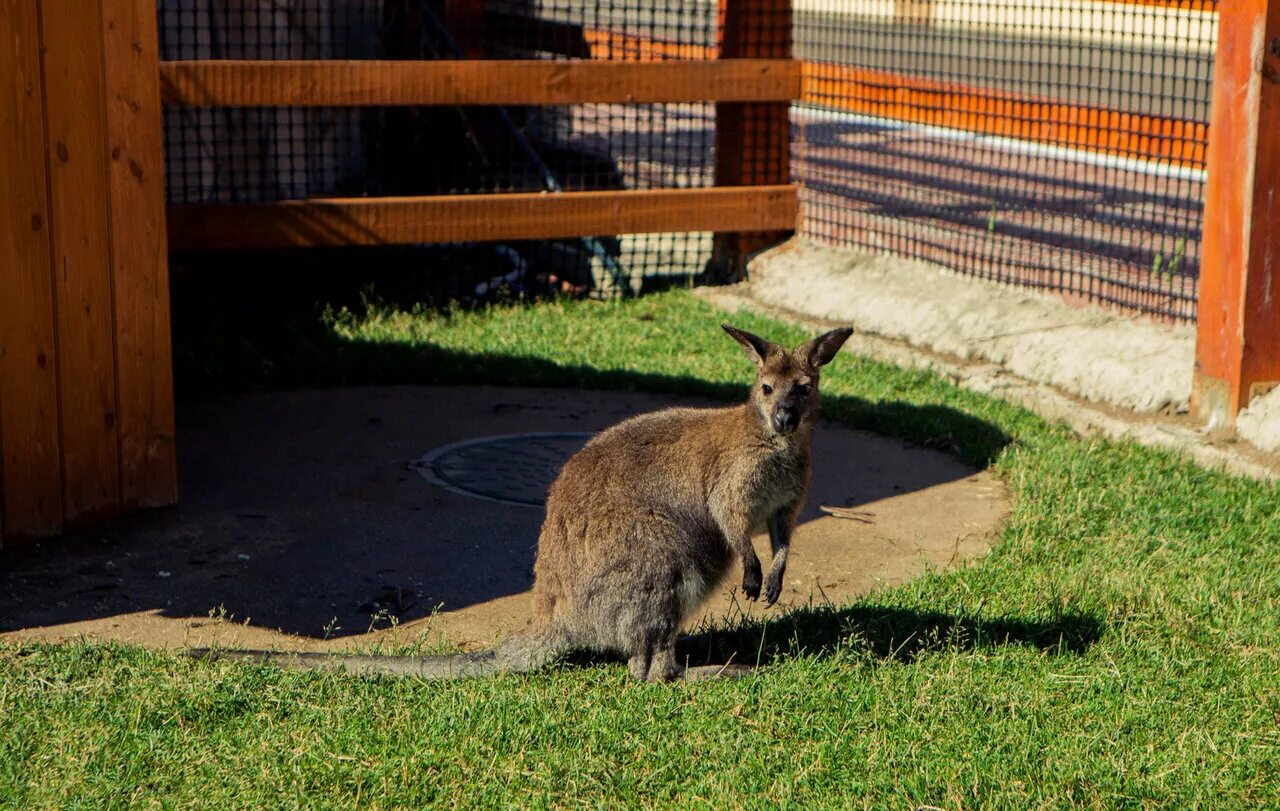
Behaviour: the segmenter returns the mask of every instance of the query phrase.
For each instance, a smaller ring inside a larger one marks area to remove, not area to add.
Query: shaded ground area
[[[211,644],[328,648],[377,641],[396,618],[395,640],[427,639],[471,646],[486,644],[522,623],[542,509],[480,500],[428,484],[410,465],[430,449],[467,438],[523,432],[592,432],[637,412],[700,401],[669,396],[514,388],[419,386],[258,394],[180,407],[182,505],[118,522],[109,528],[3,553],[0,595],[0,639],[114,638],[155,646]],[[783,603],[844,602],[880,582],[902,582],[930,566],[947,566],[986,551],[1007,510],[1003,487],[994,479],[936,451],[825,424],[817,436],[815,488],[798,532]],[[736,572],[707,604],[704,618],[736,617]],[[818,505],[853,507],[872,513],[870,523],[824,516]]]

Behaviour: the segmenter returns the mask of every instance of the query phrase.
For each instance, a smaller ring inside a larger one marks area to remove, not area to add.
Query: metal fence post
[[[1251,399],[1280,384],[1280,245],[1280,71],[1280,0],[1236,0],[1219,5],[1219,26],[1209,143],[1202,268],[1199,287],[1198,324],[1193,409],[1212,426],[1228,426]]]

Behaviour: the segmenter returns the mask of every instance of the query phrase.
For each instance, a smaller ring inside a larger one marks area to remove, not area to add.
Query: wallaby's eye
[[[771,386],[767,384],[762,384],[762,391],[765,396],[768,396],[772,394],[773,390]]]
[[[800,384],[795,387],[796,395],[803,397],[807,397],[811,391],[811,384]]]

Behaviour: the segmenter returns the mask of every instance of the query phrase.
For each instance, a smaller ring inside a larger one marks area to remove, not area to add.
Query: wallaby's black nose
[[[773,422],[774,428],[777,433],[784,434],[794,431],[798,424],[798,418],[795,410],[783,408],[774,412],[773,417]]]

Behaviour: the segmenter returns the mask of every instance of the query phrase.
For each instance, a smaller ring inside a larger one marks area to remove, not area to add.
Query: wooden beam
[[[115,335],[119,412],[121,503],[125,510],[170,504],[177,500],[177,477],[169,304],[162,127],[158,71],[158,43],[154,0],[101,0],[107,131],[108,179],[111,213],[112,276],[116,304]]]
[[[449,61],[183,61],[162,63],[160,69],[163,98],[166,104],[197,107],[222,106],[553,105],[580,103],[665,103],[715,101],[788,101],[800,95],[799,67],[787,59],[744,59],[715,61],[623,62],[526,60]]]
[[[1198,331],[1193,409],[1211,425],[1229,425],[1252,398],[1280,385],[1280,54],[1280,0],[1236,0],[1221,7],[1214,82],[1210,138],[1199,295]]]
[[[721,100],[716,106],[715,155],[715,186],[743,186],[783,184],[790,180],[790,141],[789,104],[785,102],[738,103],[733,100]],[[791,0],[718,0],[719,20],[717,50],[720,61],[790,59],[792,38]],[[757,252],[787,239],[794,230],[794,225],[784,229],[755,231],[737,228],[718,233],[714,239],[709,275],[727,281],[745,278],[747,261]]]
[[[113,304],[108,213],[106,134],[102,61],[102,22],[96,14],[83,14],[83,0],[42,0],[42,31],[50,189],[50,202],[56,308],[63,481],[63,518],[67,528],[115,515],[119,509],[119,475]]]
[[[0,535],[5,546],[23,538],[55,534],[60,530],[62,509],[58,412],[56,334],[50,237],[42,72],[40,60],[39,4],[25,1],[7,4],[0,18],[0,157],[5,163],[0,201],[0,522]]]
[[[790,185],[774,187],[496,194],[389,198],[324,199],[242,204],[182,204],[169,207],[169,241],[175,250],[206,250],[224,248],[271,248],[462,242],[470,241],[559,239],[591,235],[703,231],[794,229],[798,212],[796,189]]]

